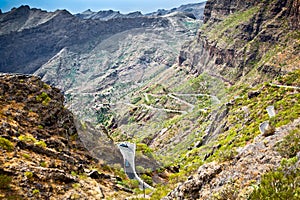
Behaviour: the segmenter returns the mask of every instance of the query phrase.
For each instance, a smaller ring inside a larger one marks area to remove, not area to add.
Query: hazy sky
[[[134,11],[141,11],[145,13],[151,12],[161,8],[168,9],[179,6],[183,4],[203,2],[205,0],[0,0],[0,8],[2,12],[6,12],[10,10],[14,7],[18,7],[22,5],[28,5],[33,8],[40,8],[44,10],[53,11],[60,9],[66,9],[72,13],[76,13],[84,11],[90,8],[92,11],[107,10],[109,9],[121,11],[122,13],[126,13]]]

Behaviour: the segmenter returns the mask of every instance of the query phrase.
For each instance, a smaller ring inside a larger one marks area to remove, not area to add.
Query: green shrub
[[[142,100],[142,98],[140,97],[136,97],[132,99],[131,102],[133,104],[135,104]]]
[[[10,188],[10,184],[12,180],[12,177],[2,174],[0,174],[0,189],[8,189]]]
[[[157,187],[156,185],[156,190],[153,191],[151,195],[150,199],[153,200],[161,199],[169,193],[170,189],[170,188],[164,185],[158,185]]]
[[[78,183],[74,183],[73,185],[72,183],[72,187],[75,189],[77,189],[81,187],[82,186]]]
[[[291,158],[297,155],[297,152],[300,152],[300,128],[293,130],[286,136],[285,136],[283,140],[276,145],[276,149],[283,157],[287,158]]]
[[[101,107],[100,109],[96,111],[96,113],[97,123],[101,124],[105,126],[109,125],[109,122],[112,116],[110,112],[109,108],[105,107]]]
[[[143,167],[139,165],[135,167],[137,168],[136,169],[137,173],[144,173],[145,171],[144,167]]]
[[[123,180],[121,184],[121,181],[120,184],[125,186],[126,187],[133,189],[135,189],[139,188],[139,181],[134,179],[126,179],[128,180]]]
[[[238,196],[240,188],[239,187],[237,183],[230,182],[223,186],[220,192],[213,194],[211,199],[214,200],[223,200],[234,199],[238,199]]]
[[[77,176],[78,175],[75,171],[71,171],[71,175],[73,176]]]
[[[29,135],[20,135],[18,138],[19,140],[27,143],[34,143],[38,141],[33,137],[34,136]]]
[[[48,104],[51,100],[51,99],[46,92],[42,92],[42,93],[36,96],[36,100],[42,102],[42,104],[46,106],[47,104],[48,106]]]
[[[38,125],[39,130],[40,129],[41,129],[45,128],[41,125]]]
[[[32,179],[33,177],[33,173],[29,171],[27,171],[23,174],[29,179]]]
[[[140,152],[146,156],[150,158],[153,158],[153,151],[149,146],[148,148],[147,144],[141,143],[137,143],[136,148],[136,152],[138,153]]]
[[[265,174],[262,178],[259,187],[254,190],[250,197],[251,200],[259,200],[263,199],[274,200],[283,199],[294,200],[298,200],[300,197],[300,169],[295,167],[295,162],[297,161],[297,157],[287,160],[288,159],[283,159],[281,166],[278,170]]]
[[[130,179],[130,184],[131,188],[139,188],[139,181],[138,180]]]
[[[30,155],[29,155],[25,153],[21,155],[23,156],[23,157],[29,160],[31,159]]]
[[[41,140],[42,141],[35,142],[34,144],[40,147],[45,148],[47,147],[47,144],[45,142]]]
[[[43,86],[44,89],[50,89],[51,88],[48,84],[44,83]]]
[[[41,161],[40,164],[41,167],[47,167],[47,163],[45,161]]]
[[[45,92],[42,92],[42,93],[36,96],[36,100],[39,101],[41,101],[47,98],[48,96],[49,95]]]
[[[10,151],[11,151],[15,148],[14,147],[13,143],[9,141],[9,140],[2,137],[0,137],[0,147],[5,150]]]
[[[135,117],[133,116],[131,116],[128,121],[129,124],[131,124],[135,122]]]
[[[152,185],[153,183],[153,181],[151,177],[145,174],[142,174],[141,177],[141,179],[145,181],[147,184]]]
[[[46,106],[48,105],[51,100],[50,96],[49,98],[48,96],[46,99],[42,101],[42,104]]]
[[[37,189],[34,189],[32,193],[34,195],[36,195],[40,193],[41,192]]]
[[[299,86],[300,70],[298,70],[300,69],[296,70],[282,77],[279,77],[278,80],[280,84],[289,85],[294,85]]]
[[[229,161],[233,159],[237,154],[237,151],[234,149],[226,149],[223,151],[220,150],[218,156],[219,157],[217,157],[220,162]]]

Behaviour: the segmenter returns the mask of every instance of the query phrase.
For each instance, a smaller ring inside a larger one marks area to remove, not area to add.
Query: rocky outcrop
[[[299,0],[271,1],[234,1],[212,0],[207,2],[204,14],[204,19],[205,25],[201,28],[196,41],[192,41],[184,45],[179,57],[179,64],[187,68],[194,73],[198,73],[207,72],[226,81],[236,82],[246,76],[251,71],[258,74],[254,83],[261,82],[265,76],[272,77],[289,72],[300,66],[295,56],[288,59],[280,60],[279,57],[286,54],[290,46],[295,55],[299,54],[299,45],[295,38],[297,38],[295,30],[299,29]],[[281,43],[275,48],[277,42]],[[277,62],[272,62],[276,59]]]
[[[113,175],[109,172],[102,171],[102,168],[98,161],[91,157],[89,153],[83,146],[78,136],[73,119],[73,115],[63,106],[64,98],[57,88],[52,88],[43,82],[38,77],[21,75],[0,75],[0,149],[1,153],[0,158],[0,194],[1,198],[30,199],[103,199],[116,188],[118,187],[115,183]],[[95,177],[90,171],[92,166],[99,171],[99,176]]]

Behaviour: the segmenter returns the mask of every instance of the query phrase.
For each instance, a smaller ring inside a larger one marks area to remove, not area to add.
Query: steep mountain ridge
[[[54,17],[59,13],[59,11],[51,13],[46,12],[39,9],[34,9],[30,10],[29,6],[21,6],[21,7],[13,9],[11,12],[3,13],[0,19],[1,26],[0,31],[0,35],[7,34],[11,32],[22,31],[22,30],[32,28],[40,25],[50,20]]]
[[[221,20],[226,16],[235,12],[245,10],[249,8],[260,4],[271,3],[272,3],[273,7],[272,7],[271,11],[273,15],[276,15],[276,11],[278,13],[282,10],[284,10],[285,15],[289,17],[288,20],[290,20],[293,24],[290,28],[298,29],[299,25],[299,3],[300,2],[291,0],[281,1],[246,1],[234,1],[218,0],[216,1],[209,1],[207,2],[205,11],[204,16],[204,23],[210,23],[217,22]]]
[[[275,77],[277,73],[284,74],[293,70],[299,68],[299,59],[296,55],[299,47],[298,39],[299,21],[299,1],[208,1],[206,6],[204,20],[206,24],[202,27],[197,40],[185,45],[179,57],[179,64],[189,68],[195,73],[208,72],[215,76],[221,77],[229,82],[235,82],[248,74],[253,79],[253,73],[258,77],[250,81],[254,84],[263,81],[265,76]],[[281,53],[283,58],[274,63],[271,61]]]

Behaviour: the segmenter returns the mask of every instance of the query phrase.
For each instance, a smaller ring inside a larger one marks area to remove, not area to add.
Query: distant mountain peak
[[[90,9],[88,9],[83,12],[80,14],[90,14],[95,13]]]
[[[54,12],[57,14],[68,15],[73,16],[69,11],[65,9],[61,10],[59,10],[59,9]]]
[[[205,5],[206,3],[206,1],[204,1],[204,2],[187,4],[186,5],[182,5],[177,8],[173,8],[169,10],[163,9],[159,9],[155,12],[149,13],[145,15],[147,16],[161,16],[170,14],[176,12],[181,12],[185,13],[191,17],[191,18],[202,19]]]
[[[21,15],[29,12],[30,11],[30,7],[27,5],[23,5],[17,8],[15,8],[15,7],[11,9],[11,12],[15,13],[19,13]]]
[[[28,5],[22,5],[18,8],[16,9],[19,10],[25,9],[30,10],[30,6]]]

